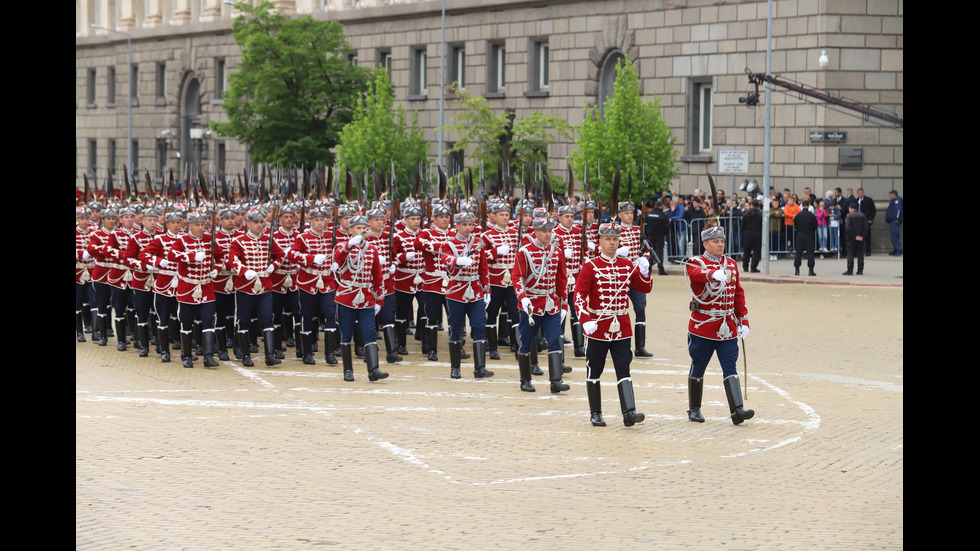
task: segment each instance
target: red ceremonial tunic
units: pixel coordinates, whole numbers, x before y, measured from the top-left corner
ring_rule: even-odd
[[[278,293],[283,294],[290,290],[294,287],[294,281],[298,268],[287,256],[283,258],[282,262],[270,276],[273,285],[272,290]],[[275,230],[274,239],[283,252],[291,250],[293,243],[300,233],[297,229],[293,228],[287,231],[280,226]]]
[[[227,262],[222,261],[218,267],[219,271],[218,275],[212,280],[213,288],[216,293],[227,294],[233,294],[235,290],[234,287],[234,273],[229,267]],[[242,233],[238,230],[233,229],[228,231],[220,228],[216,230],[215,239],[215,249],[217,258],[227,259],[230,251],[231,242]]]
[[[632,324],[629,314],[629,292],[631,287],[642,293],[649,293],[652,288],[652,280],[649,275],[645,277],[635,268],[634,263],[622,257],[609,258],[602,254],[583,265],[576,281],[574,302],[580,323],[584,326],[588,321],[596,321],[599,327],[587,338],[608,341],[632,338]]]
[[[261,294],[272,290],[273,282],[267,270],[271,264],[273,272],[280,264],[284,253],[277,243],[272,242],[270,251],[270,241],[267,235],[256,237],[247,231],[232,240],[229,250],[228,267],[235,273],[234,280],[234,290],[254,295]],[[249,280],[244,276],[247,270],[252,270],[258,274],[254,279]]]
[[[377,249],[363,241],[352,248],[338,245],[334,255],[335,261],[339,266],[336,274],[337,284],[336,303],[352,308],[361,309],[373,308],[375,304],[383,305],[385,291],[381,265]]]
[[[749,325],[745,303],[744,291],[741,286],[737,263],[729,257],[718,257],[706,254],[688,259],[686,266],[686,275],[697,309],[691,312],[688,329],[690,333],[707,339],[718,340],[725,340],[737,338],[737,329],[739,325]],[[711,278],[712,274],[719,269],[726,269],[730,275],[728,283],[724,283]]]
[[[132,228],[125,230],[120,223],[109,236],[109,240],[107,250],[111,252],[111,256],[115,259],[114,265],[110,270],[108,277],[107,283],[120,289],[126,289],[129,285],[132,275],[130,271],[131,267],[126,261],[125,254],[128,244],[132,237],[137,232]]]
[[[171,244],[179,235],[166,231],[154,236],[150,243],[139,252],[138,258],[144,267],[153,266],[158,269],[153,278],[153,292],[169,297],[174,296],[174,289],[176,285],[176,266],[170,265],[167,256]],[[160,265],[167,260],[168,266],[164,268]]]
[[[326,231],[318,235],[311,228],[296,238],[286,256],[298,266],[295,282],[296,287],[305,292],[312,294],[333,292],[337,288],[333,271],[329,268],[333,262],[333,256],[331,246],[332,234]],[[315,257],[320,254],[326,255],[326,259],[323,264],[317,266],[314,262]]]
[[[395,234],[394,243],[394,257],[396,265],[396,271],[394,275],[394,288],[399,292],[414,294],[419,291],[422,281],[422,275],[425,270],[425,264],[422,253],[416,249],[416,239],[419,231],[411,232],[407,228]],[[414,256],[413,260],[408,260],[407,255],[412,252]]]
[[[513,283],[518,302],[522,304],[525,297],[531,300],[532,315],[554,314],[561,310],[567,299],[567,278],[565,261],[563,251],[560,247],[552,243],[544,244],[534,238],[531,243],[521,248],[516,258],[512,274]]]
[[[485,244],[472,234],[464,238],[456,232],[452,237],[443,242],[441,253],[441,264],[446,273],[441,291],[447,299],[467,303],[482,300],[488,289],[489,283],[487,256],[482,249]],[[464,256],[471,258],[474,262],[468,266],[456,266],[456,258]]]
[[[509,224],[506,230],[502,230],[494,225],[489,226],[487,230],[482,233],[481,237],[485,244],[488,257],[488,273],[490,285],[500,287],[511,287],[511,274],[518,251],[518,228]],[[511,248],[506,255],[498,255],[497,248],[505,245]]]
[[[562,254],[565,259],[567,280],[567,295],[575,292],[575,281],[582,265],[581,227],[574,225],[567,229],[560,224],[556,224],[554,228],[555,243],[563,249]],[[572,255],[569,259],[568,251]]]
[[[220,265],[220,258],[213,263],[210,254],[210,245],[211,237],[209,233],[205,233],[200,237],[194,237],[189,233],[184,233],[177,237],[172,243],[167,255],[168,259],[176,265],[176,276],[177,284],[174,295],[178,302],[190,304],[200,304],[214,301],[215,297],[213,285],[210,274],[213,268]],[[198,253],[203,253],[204,258],[199,261],[195,259]]]
[[[382,267],[382,276],[384,280],[385,296],[392,295],[395,291],[394,283],[390,268],[394,263],[389,250],[389,234],[386,230],[379,234],[374,234],[368,230],[365,236],[366,241],[370,244],[374,246],[378,253],[380,262]]]
[[[91,232],[87,246],[87,250],[94,260],[94,267],[90,272],[91,281],[108,284],[110,271],[115,265],[116,260],[113,254],[109,247],[109,241],[111,234],[102,227]]]
[[[85,230],[81,230],[76,223],[76,283],[81,284],[88,282],[91,277],[91,272],[95,265],[95,261],[93,257],[87,259],[83,259],[83,253],[87,252],[87,248],[90,238],[92,226],[88,226]]]
[[[594,222],[586,229],[586,235],[587,243],[585,253],[585,261],[594,258],[599,254],[598,245],[598,229],[599,225]],[[578,230],[579,236],[581,236],[582,226],[582,222],[578,221],[572,227]],[[592,243],[595,248],[594,250],[589,250],[588,243]],[[581,245],[579,243],[579,249],[581,249]]]
[[[451,226],[444,230],[433,225],[418,232],[415,241],[415,250],[421,253],[424,263],[424,272],[420,275],[422,279],[421,291],[443,293],[445,286],[444,282],[447,273],[442,261],[443,245],[456,233]]]
[[[640,255],[641,250],[640,229],[638,226],[620,224],[621,235],[620,236],[620,246],[629,246],[629,252],[626,258],[632,262],[636,261]]]
[[[132,279],[130,282],[130,287],[136,290],[150,292],[153,290],[154,276],[151,272],[146,270],[146,264],[139,259],[140,252],[147,247],[157,234],[155,230],[150,234],[143,228],[133,233],[123,254],[125,261],[131,269]]]

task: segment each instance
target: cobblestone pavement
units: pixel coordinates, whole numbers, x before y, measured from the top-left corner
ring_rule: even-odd
[[[656,277],[648,308],[648,347],[656,357],[633,361],[635,392],[645,423],[624,428],[611,365],[601,379],[606,428],[591,427],[584,385],[584,361],[567,352],[569,393],[551,395],[545,377],[536,378],[537,393],[521,393],[513,353],[487,362],[495,377],[476,381],[465,360],[462,380],[450,380],[448,362],[420,361],[418,343],[410,338],[408,362],[381,367],[392,375],[384,381],[368,382],[363,362],[355,361],[356,382],[344,383],[338,366],[301,364],[290,349],[282,366],[246,368],[231,360],[216,370],[190,369],[137,355],[88,342],[76,344],[76,550],[470,549],[615,550],[625,549],[838,550],[903,548],[903,288],[899,285],[775,285],[763,279],[745,282],[752,328],[739,368],[755,418],[737,427],[730,422],[719,366],[713,361],[705,380],[704,425],[687,421],[686,289],[682,275]],[[449,360],[445,336],[441,333],[440,359]]]

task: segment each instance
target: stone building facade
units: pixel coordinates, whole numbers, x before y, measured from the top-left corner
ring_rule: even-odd
[[[281,11],[342,21],[357,64],[368,66],[388,65],[398,98],[408,111],[418,110],[433,160],[437,159],[441,102],[445,124],[450,124],[455,105],[441,82],[461,81],[467,90],[487,98],[493,109],[559,114],[574,126],[583,120],[586,105],[596,105],[610,91],[616,58],[626,56],[636,64],[644,97],[660,97],[663,115],[677,138],[679,179],[669,184],[672,192],[686,194],[707,187],[706,171],[715,173],[718,150],[749,150],[750,173],[736,179],[763,179],[764,101],[752,109],[739,101],[752,91],[745,71],[765,73],[769,2],[762,0],[446,0],[445,67],[441,69],[442,1],[434,0],[276,0]],[[134,165],[157,180],[168,170],[179,172],[187,161],[234,170],[249,162],[243,146],[208,132],[207,121],[225,119],[219,94],[240,55],[230,31],[234,8],[220,0],[76,0],[76,187],[81,187],[83,172],[100,179],[107,166],[123,167],[129,154],[128,129],[131,123]],[[899,0],[772,0],[772,74],[901,117],[903,112],[903,2]],[[800,193],[808,186],[818,195],[834,188],[863,188],[884,210],[891,188],[903,193],[903,135],[901,126],[863,117],[858,113],[774,87],[771,96],[771,187]],[[574,143],[558,143],[547,152],[553,169],[562,169]],[[134,100],[131,117],[125,99],[132,74]],[[715,178],[726,190],[730,178]],[[455,139],[444,132],[446,148]],[[92,28],[93,22],[114,32]]]

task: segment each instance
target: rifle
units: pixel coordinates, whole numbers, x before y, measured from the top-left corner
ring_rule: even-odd
[[[91,194],[89,181],[87,175],[87,173],[83,173],[84,187],[83,198],[83,204],[87,204],[89,199],[90,192]]]
[[[145,177],[144,177],[146,184],[146,189],[147,199],[149,200],[150,193],[153,191],[152,180],[149,172],[148,171],[148,167],[145,167]],[[157,195],[155,199],[159,199],[159,195]]]

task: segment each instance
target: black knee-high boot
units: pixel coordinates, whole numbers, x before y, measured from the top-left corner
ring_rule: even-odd
[[[635,400],[634,396],[632,383],[630,379],[624,378],[618,382],[618,387],[620,399],[624,422],[624,425],[628,427],[644,421],[645,417],[643,413],[636,412]]]

